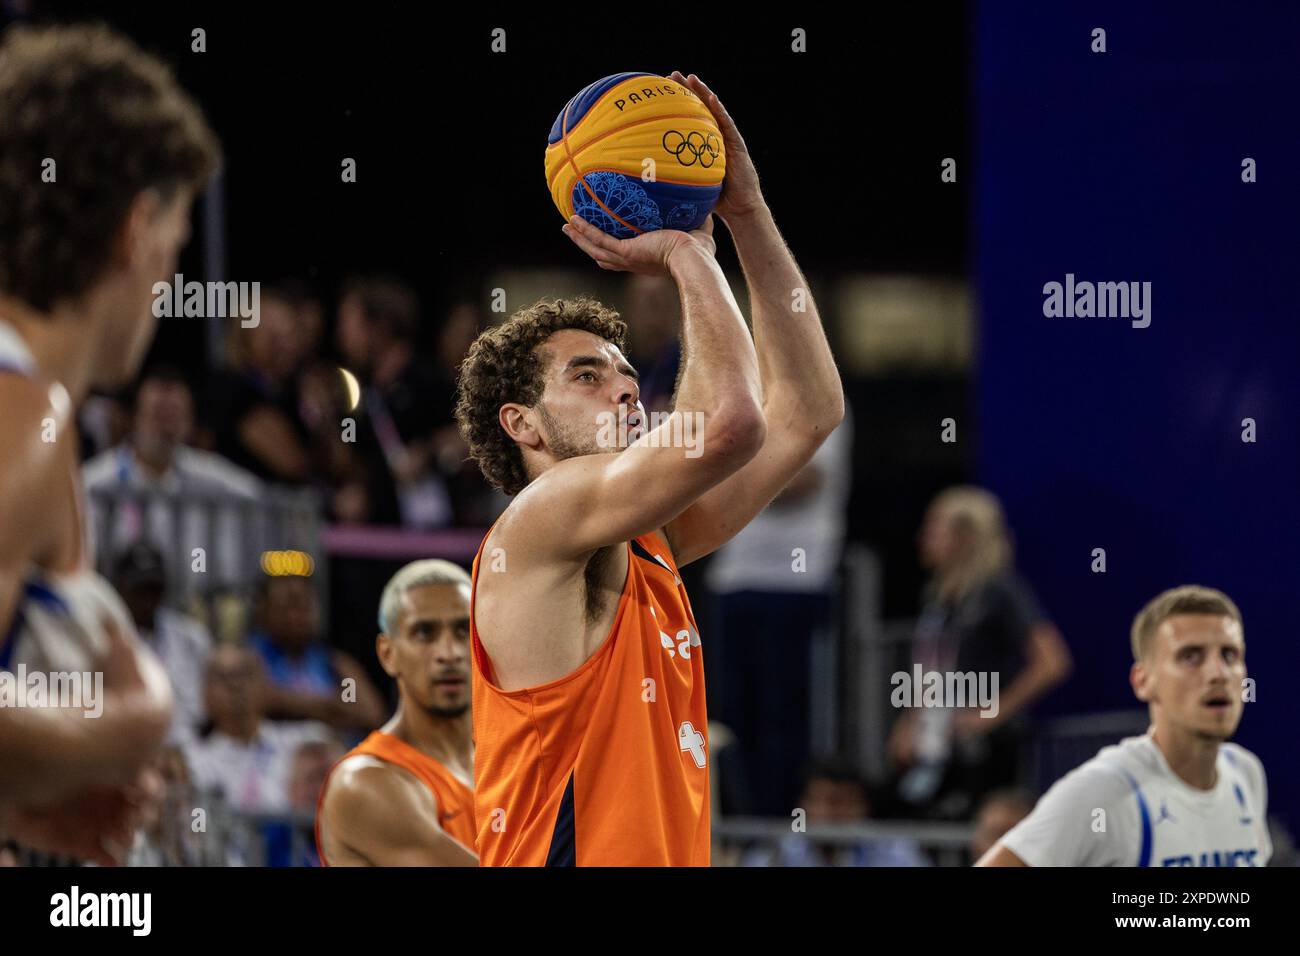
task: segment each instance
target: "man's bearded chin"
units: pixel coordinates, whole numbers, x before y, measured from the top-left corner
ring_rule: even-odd
[[[424,708],[428,714],[436,718],[447,719],[454,719],[462,716],[471,708],[471,702],[467,700],[464,704],[453,707],[443,707],[435,705],[425,705]]]
[[[571,427],[551,416],[544,405],[539,405],[540,414],[547,433],[547,447],[552,456],[558,461],[598,453],[604,451],[616,451],[621,450],[616,447],[606,449],[598,446],[594,432],[584,432],[577,428]]]

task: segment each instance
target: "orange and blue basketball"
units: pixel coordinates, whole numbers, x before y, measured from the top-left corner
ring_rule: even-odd
[[[584,88],[563,107],[550,132],[545,160],[547,182],[555,205],[566,219],[575,213],[619,239],[661,229],[691,230],[700,227],[712,210],[722,190],[726,162],[721,133],[709,109],[692,90],[674,80],[648,73],[620,73],[604,78]]]

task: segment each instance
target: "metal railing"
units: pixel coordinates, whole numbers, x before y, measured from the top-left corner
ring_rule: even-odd
[[[323,600],[328,593],[327,567],[323,548],[319,498],[313,490],[262,486],[256,495],[174,493],[160,490],[141,490],[124,487],[88,490],[89,520],[95,548],[97,571],[110,577],[114,559],[125,548],[141,540],[158,550],[164,562],[168,604],[197,611],[210,623],[221,617],[220,599],[231,594],[247,600],[263,573],[261,558],[266,551],[288,550],[305,552],[314,561],[313,577]]]
[[[915,845],[939,866],[963,866],[968,862],[968,851],[975,829],[972,824],[922,821],[863,821],[851,823],[810,823],[797,835],[819,847],[849,847],[883,841],[906,841]],[[735,862],[740,848],[757,844],[774,847],[791,838],[793,831],[791,820],[747,817],[726,817],[713,820],[712,833],[719,861]]]

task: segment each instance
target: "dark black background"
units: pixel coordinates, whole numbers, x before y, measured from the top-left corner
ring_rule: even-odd
[[[104,20],[168,62],[207,113],[224,146],[228,279],[269,283],[288,277],[308,278],[326,298],[328,323],[333,296],[348,274],[388,271],[415,283],[425,310],[424,336],[429,343],[442,309],[462,298],[486,304],[489,277],[503,269],[591,269],[594,283],[606,279],[563,235],[543,177],[543,157],[550,124],[571,95],[597,78],[626,70],[697,72],[719,95],[745,135],[779,226],[814,286],[846,272],[896,272],[960,277],[967,269],[969,177],[941,183],[939,159],[967,157],[971,103],[969,13],[961,3],[911,4],[836,17],[750,11],[731,16],[677,11],[671,16],[633,10],[449,16],[431,4],[377,2],[362,5],[36,2],[30,4],[34,20]],[[855,482],[849,532],[884,553],[886,613],[912,612],[921,580],[912,543],[918,518],[929,498],[943,486],[968,477],[976,426],[969,422],[960,447],[929,442],[933,423],[970,407],[968,379],[948,376],[861,380],[846,376],[846,392],[856,415]],[[201,322],[163,321],[149,361],[166,360],[202,376],[207,342]],[[187,277],[203,277],[202,209],[196,205],[194,235],[180,266]],[[729,240],[721,239],[718,256],[725,269],[740,274]],[[357,183],[341,183],[341,159],[357,159]],[[808,53],[791,52],[791,30],[805,29]],[[191,53],[191,30],[206,30],[207,52]],[[492,30],[506,29],[506,53],[491,53]],[[837,317],[821,304],[833,341]]]

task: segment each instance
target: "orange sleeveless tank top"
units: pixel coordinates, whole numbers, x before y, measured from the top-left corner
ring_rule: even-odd
[[[628,542],[629,568],[610,633],[590,658],[569,675],[540,686],[506,692],[495,685],[491,662],[479,638],[474,607],[483,546],[474,560],[471,600],[472,677],[477,845],[482,866],[708,866],[710,859],[709,773],[704,671],[698,629],[675,564],[659,536],[651,533]]]

